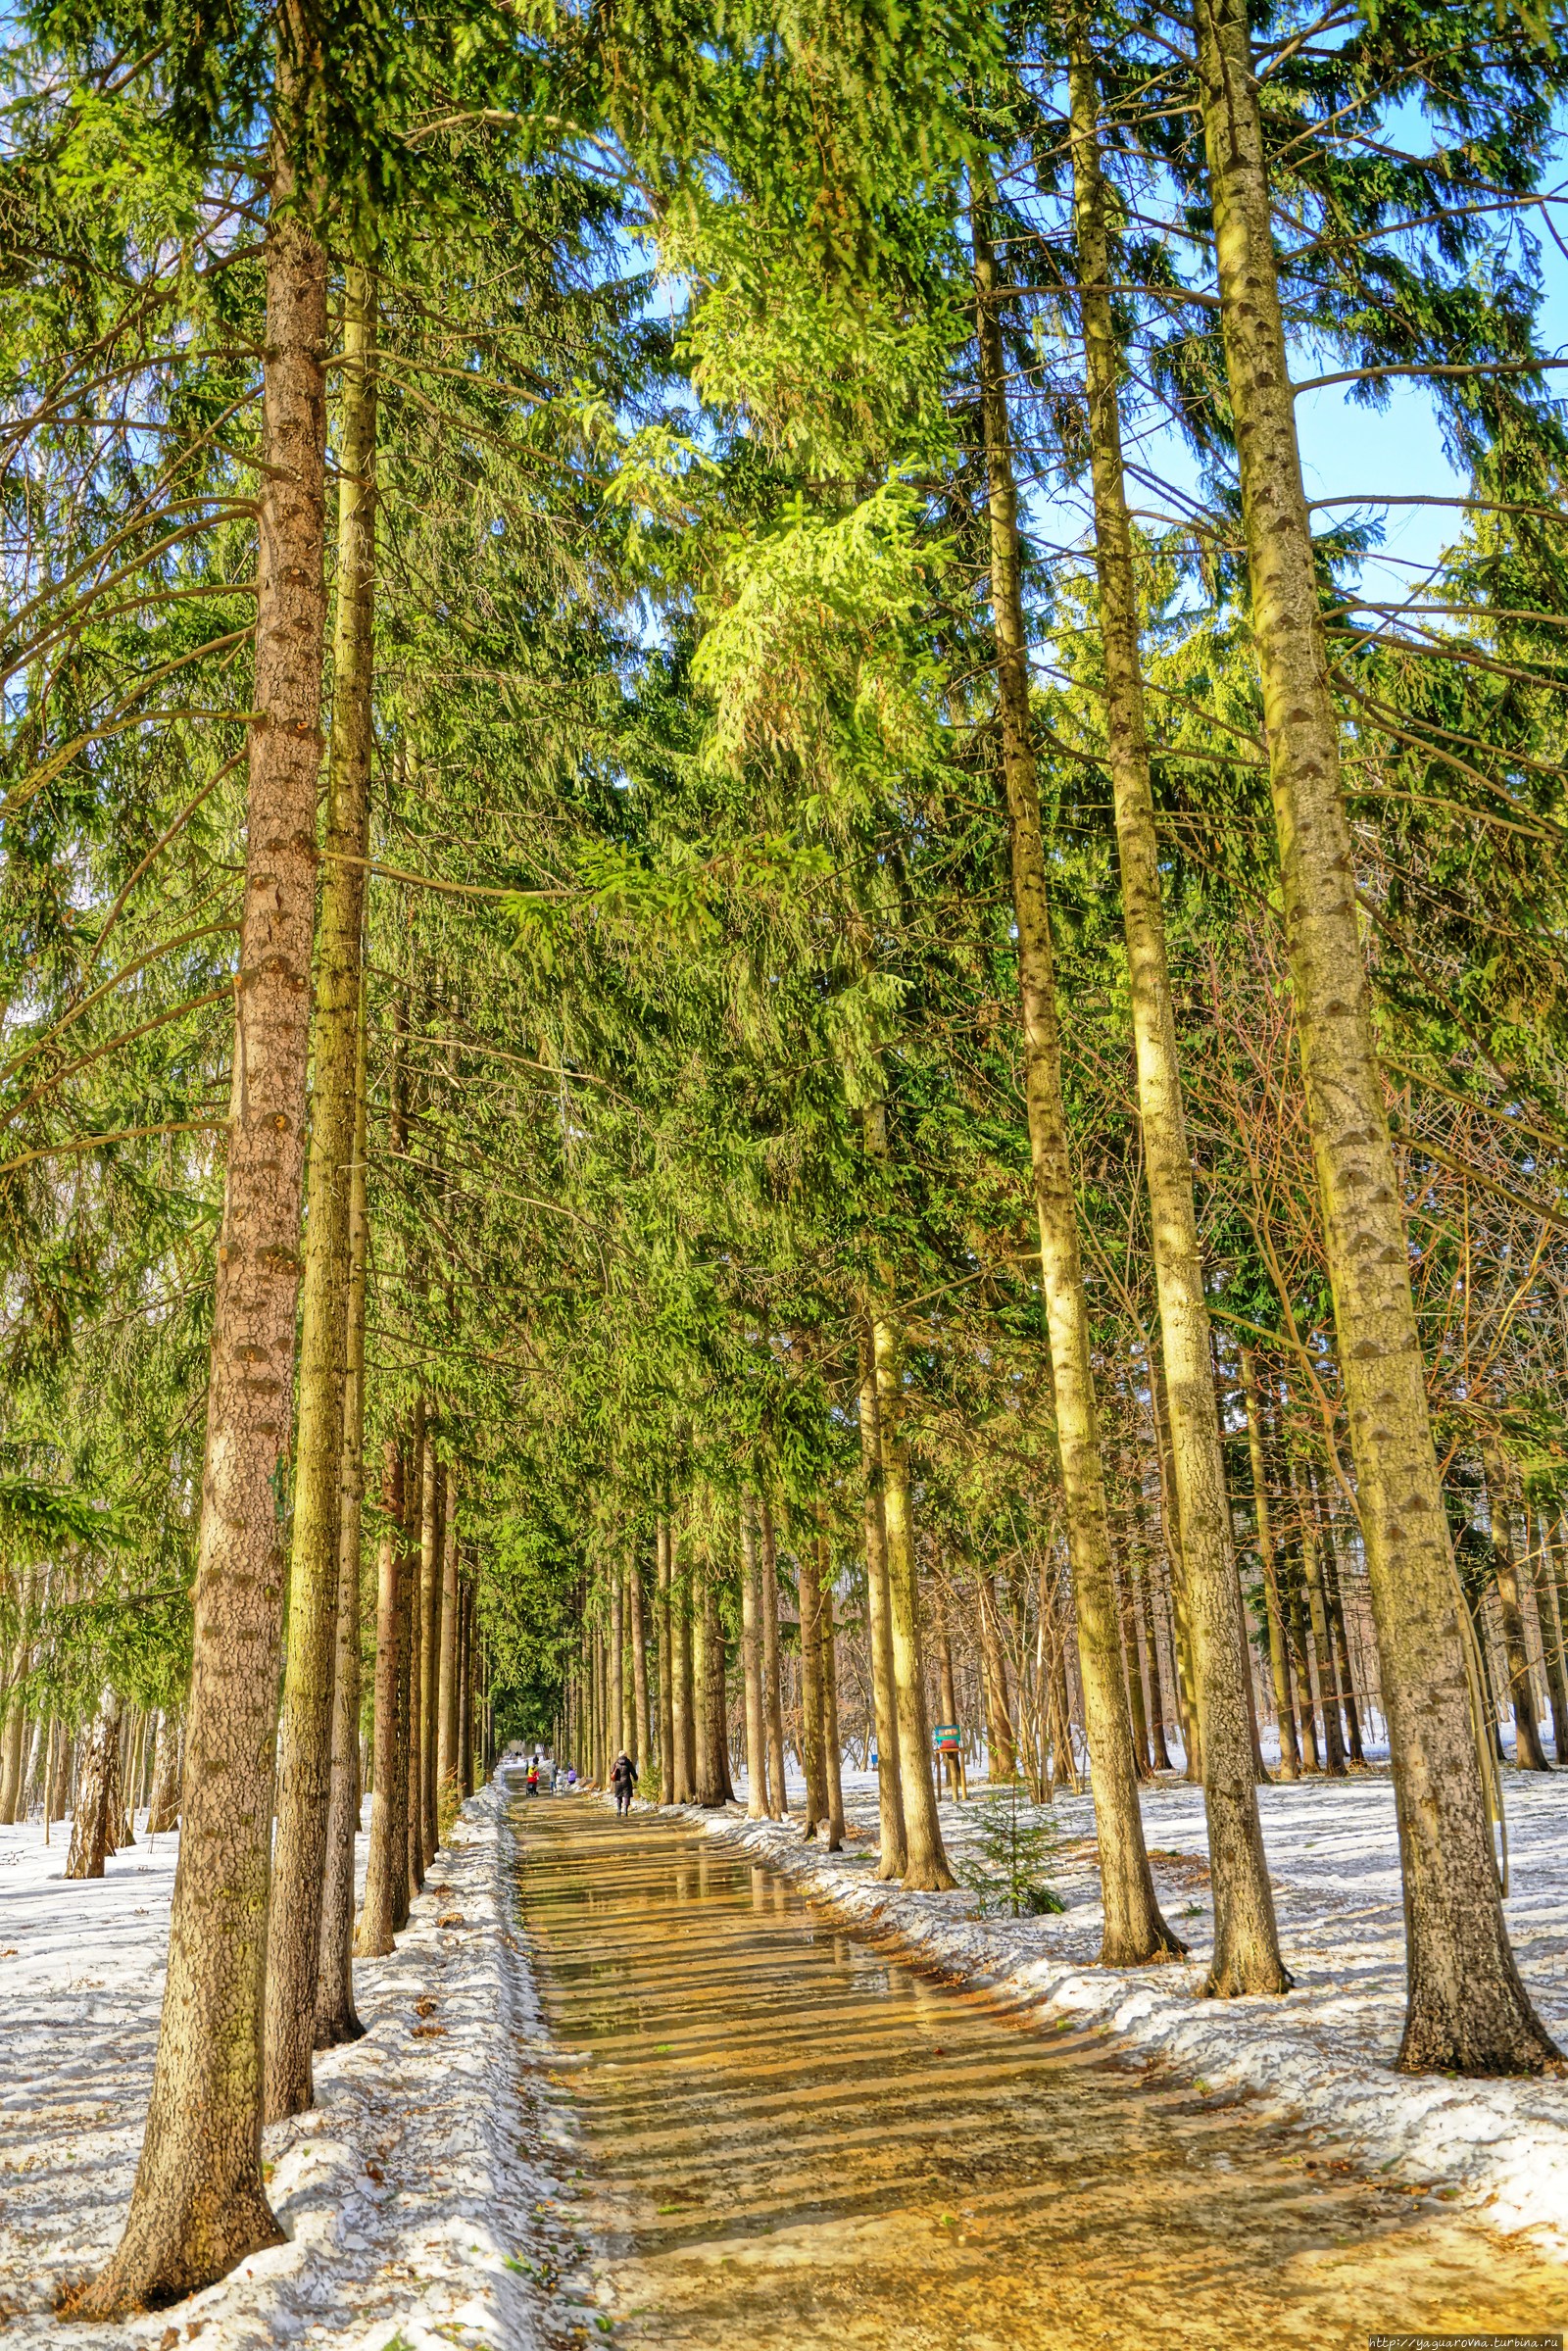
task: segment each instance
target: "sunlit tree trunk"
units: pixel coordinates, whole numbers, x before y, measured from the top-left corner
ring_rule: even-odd
[[[934,1619],[935,1642],[943,1719],[946,1724],[956,1725],[959,1717],[946,1592],[940,1580],[936,1586]],[[961,1754],[944,1751],[942,1766],[952,1798],[956,1801],[961,1793]]]
[[[677,1792],[680,1770],[680,1749],[677,1736],[675,1702],[676,1681],[671,1592],[671,1539],[667,1519],[660,1517],[656,1533],[657,1590],[657,1633],[659,1651],[659,1761],[662,1804],[668,1805],[684,1800]]]
[[[103,1879],[106,1858],[119,1849],[121,1801],[120,1741],[123,1707],[119,1693],[107,1684],[102,1691],[78,1770],[72,1833],[64,1874],[68,1880]]]
[[[323,582],[326,259],[294,196],[295,128],[274,134],[270,215],[262,258],[267,303],[258,498],[258,582],[244,883],[223,1207],[219,1233],[181,1831],[157,2058],[142,2150],[124,2232],[111,2263],[70,2305],[83,2319],[171,2302],[213,2282],[245,2254],[280,2239],[261,2177],[263,2018],[283,1584],[276,1479],[290,1439],[299,1271],[325,591]],[[275,105],[284,126],[313,119],[314,32],[295,53],[296,19],[279,17]]]
[[[1483,1464],[1491,1531],[1494,1584],[1497,1594],[1508,1680],[1508,1692],[1515,1723],[1516,1758],[1519,1769],[1544,1772],[1550,1769],[1541,1739],[1509,1517],[1506,1468],[1498,1448],[1493,1443],[1484,1447]]]
[[[750,1500],[743,1495],[741,1506],[742,1568],[742,1646],[749,1818],[768,1818],[765,1719],[761,1654],[760,1571],[757,1541]]]
[[[627,1577],[628,1631],[631,1659],[633,1740],[630,1750],[642,1775],[652,1774],[652,1731],[645,1605],[641,1566],[634,1543],[628,1550]]]
[[[160,1713],[155,1745],[154,1771],[147,1825],[149,1837],[165,1835],[176,1826],[179,1815],[179,1718],[167,1708]]]
[[[671,1587],[672,1631],[671,1641],[673,1677],[673,1801],[679,1805],[696,1801],[696,1729],[690,1577]],[[669,1538],[672,1572],[674,1563],[673,1542]]]
[[[991,1780],[1012,1780],[1016,1772],[1004,1654],[1002,1646],[994,1587],[991,1576],[977,1568],[974,1578],[988,1721],[987,1728],[989,1771]]]
[[[1246,1409],[1250,1458],[1269,1645],[1270,1670],[1279,1728],[1281,1780],[1290,1784],[1299,1777],[1300,1768],[1278,1579],[1255,1366],[1251,1349],[1244,1347],[1241,1354],[1243,1391]]]
[[[437,1787],[456,1788],[458,1774],[458,1648],[460,1629],[458,1618],[458,1472],[455,1464],[448,1464],[445,1474],[445,1506],[443,1517],[438,1690],[438,1725],[436,1770]]]
[[[400,1754],[407,1789],[405,1818],[409,1904],[414,1900],[423,1886],[422,1805],[421,1649],[423,1615],[421,1584],[424,1500],[432,1440],[427,1429],[427,1405],[422,1397],[416,1402],[404,1478],[404,1540],[400,1591],[407,1623],[401,1646],[404,1735]]]
[[[809,1534],[796,1542],[797,1585],[799,1600],[802,1693],[802,1760],[807,1789],[804,1837],[812,1840],[827,1818],[828,1802],[823,1738],[823,1704],[821,1651],[821,1601],[816,1551]]]
[[[879,1837],[878,1879],[888,1882],[904,1875],[906,1851],[887,1567],[887,1545],[878,1388],[869,1322],[860,1327],[858,1403],[867,1577],[867,1611],[875,1734],[878,1762]]]
[[[779,1631],[779,1608],[775,1533],[769,1502],[764,1494],[760,1499],[761,1618],[764,1714],[765,1720],[769,1788],[773,1818],[788,1819]]]
[[[1026,1102],[1053,1373],[1062,1498],[1076,1597],[1080,1663],[1104,1895],[1103,1962],[1127,1966],[1184,1948],[1160,1916],[1148,1862],[1139,1807],[1131,1721],[1123,1677],[1072,1173],[1061,1086],[1061,1053],[1036,767],[1031,734],[1028,654],[1022,600],[1016,504],[997,273],[987,220],[991,192],[978,178],[971,212],[984,440],[990,514],[991,578],[1003,770],[1010,839],[1017,961],[1023,1019]]]
[[[823,1778],[827,1791],[827,1811],[823,1825],[827,1834],[827,1850],[835,1853],[844,1842],[844,1757],[839,1749],[839,1665],[835,1625],[832,1621],[832,1550],[827,1540],[827,1510],[821,1501],[815,1509],[815,1594],[819,1608],[815,1615],[823,1682]]]
[[[1552,1714],[1554,1753],[1559,1764],[1565,1760],[1565,1739],[1568,1736],[1568,1676],[1564,1669],[1563,1633],[1557,1589],[1547,1543],[1544,1521],[1533,1512],[1527,1518],[1527,1539],[1530,1566],[1541,1633],[1545,1674]]]
[[[377,1555],[377,1598],[372,1729],[374,1767],[365,1897],[355,1935],[355,1948],[362,1956],[382,1956],[392,1950],[395,1930],[407,1915],[407,1780],[400,1758],[401,1658],[404,1614],[401,1592],[401,1528],[404,1509],[402,1453],[396,1438],[388,1437],[384,1445],[381,1500],[383,1517]]]
[[[877,1425],[882,1474],[882,1510],[906,1853],[902,1884],[912,1890],[947,1890],[955,1884],[945,1855],[929,1760],[931,1739],[924,1673],[907,1453],[903,1435],[902,1358],[893,1325],[884,1314],[873,1318],[871,1334],[877,1396]]]
[[[1204,1990],[1211,1995],[1282,1992],[1291,1983],[1281,1958],[1257,1804],[1248,1669],[1236,1597],[1226,1490],[1169,973],[1141,666],[1139,610],[1125,490],[1118,398],[1121,353],[1110,301],[1107,205],[1099,147],[1099,97],[1083,16],[1077,13],[1068,38],[1071,130],[1105,693],[1106,743],[1113,792],[1147,1188],[1197,1696],[1215,1917],[1214,1953]]]
[[[465,1800],[474,1793],[474,1701],[476,1651],[474,1620],[475,1598],[473,1584],[466,1576],[460,1581],[461,1619],[463,1628],[460,1684],[460,1724],[459,1728],[461,1790]]]
[[[1556,2055],[1520,1982],[1502,1915],[1465,1674],[1456,1587],[1431,1432],[1423,1364],[1411,1294],[1405,1220],[1390,1139],[1357,918],[1355,875],[1286,353],[1260,112],[1244,0],[1196,0],[1199,87],[1213,212],[1222,330],[1239,460],[1241,501],[1280,852],[1284,918],[1368,1575],[1389,1722],[1403,1872],[1409,1995],[1400,2068],[1478,2074],[1539,2070]]]
[[[348,1292],[339,1487],[339,1555],[330,1787],[314,2046],[323,2049],[362,2037],[364,2030],[354,2005],[352,1972],[356,1842],[361,1805],[360,1739],[361,1690],[361,1587],[364,1453],[365,1322],[368,1262],[366,1010],[363,988],[357,1029],[356,1115],[350,1182]]]
[[[270,2120],[301,2112],[311,2104],[320,1928],[330,1796],[334,1670],[336,1660],[352,1168],[354,1153],[372,721],[375,394],[372,294],[365,269],[351,264],[345,281],[332,714],[311,1042],[313,1080],[300,1330],[297,1453],[266,1989],[265,2100]]]
[[[443,1557],[446,1508],[446,1466],[435,1451],[436,1415],[432,1412],[427,1423],[425,1477],[421,1523],[419,1587],[421,1607],[420,1661],[419,1812],[422,1865],[428,1873],[439,1843],[437,1809],[437,1766]]]
[[[610,1599],[610,1641],[609,1663],[610,1689],[610,1744],[614,1753],[631,1751],[627,1734],[625,1691],[625,1658],[624,1581],[622,1568],[615,1563],[609,1574]]]

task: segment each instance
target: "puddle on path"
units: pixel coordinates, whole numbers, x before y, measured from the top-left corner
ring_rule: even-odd
[[[1261,2123],[1246,2106],[1204,2107],[1189,2085],[1150,2084],[1074,2033],[1049,2038],[1013,2026],[982,1996],[934,1985],[831,1929],[778,1880],[684,1827],[615,1820],[590,1803],[520,1800],[521,1900],[551,2028],[562,2050],[590,2056],[571,2076],[586,2194],[576,2213],[607,2250],[615,2341],[692,2351],[1260,2351],[1280,2344],[1361,2351],[1374,2331],[1541,2330],[1565,2325],[1568,2274],[1402,2191],[1332,2174],[1334,2152]]]

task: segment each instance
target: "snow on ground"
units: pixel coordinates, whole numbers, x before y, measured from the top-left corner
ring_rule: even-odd
[[[120,2236],[152,2079],[176,1838],[145,1841],[110,1859],[103,1882],[64,1882],[65,1837],[44,1847],[39,1822],[0,1830],[0,2319],[6,2344],[107,2351],[202,2339],[203,2351],[262,2351],[263,2345],[333,2343],[352,2351],[407,2351],[436,2341],[521,2351],[541,2340],[539,2273],[562,2249],[556,2229],[533,2211],[553,2190],[571,2133],[538,2073],[547,2048],[525,1965],[514,1963],[505,1788],[493,1785],[467,1803],[393,1955],[355,1963],[356,1996],[367,2038],[316,2059],[317,2107],[264,2134],[272,2206],[291,2242],[248,2259],[229,2278],[170,2311],[59,2334],[49,2310],[62,2284],[95,2271]]]
[[[858,1931],[887,1936],[944,1978],[991,1985],[1042,2026],[1096,2022],[1111,2043],[1144,2061],[1163,2061],[1207,2090],[1254,2094],[1277,2117],[1328,2133],[1362,2164],[1482,2208],[1488,2225],[1503,2232],[1527,2230],[1545,2252],[1568,2260],[1568,2077],[1490,2082],[1394,2073],[1404,2008],[1404,1940],[1392,1786],[1385,1767],[1338,1781],[1314,1779],[1258,1791],[1285,1955],[1298,1985],[1285,2000],[1205,2001],[1197,1996],[1213,1943],[1201,1791],[1170,1777],[1142,1790],[1146,1834],[1166,1917],[1191,1947],[1192,1961],[1122,1972],[1094,1966],[1102,1923],[1090,1797],[1059,1793],[1054,1809],[1058,1842],[1051,1879],[1066,1912],[1035,1919],[979,1918],[973,1889],[919,1895],[874,1882],[875,1796],[870,1774],[846,1775],[850,1842],[837,1856],[802,1842],[800,1824],[751,1823],[734,1811],[691,1817],[787,1874],[812,1901]],[[1568,2051],[1568,1770],[1548,1776],[1504,1774],[1513,1888],[1505,1908],[1522,1974],[1548,2028]],[[976,1858],[970,1823],[989,1790],[972,1790],[968,1805],[942,1804],[943,1837],[959,1878]]]

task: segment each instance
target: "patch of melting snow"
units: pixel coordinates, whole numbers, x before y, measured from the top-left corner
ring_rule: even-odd
[[[576,2238],[556,2204],[560,2184],[540,2149],[566,2136],[541,2070],[560,2061],[547,2040],[523,1948],[514,1932],[507,1788],[494,1783],[465,1806],[452,1837],[392,1956],[355,1963],[356,2001],[368,2037],[316,2058],[317,2106],[264,2133],[270,2199],[289,2241],[249,2258],[229,2277],[172,2310],[69,2330],[69,2351],[137,2351],[199,2337],[203,2351],[264,2351],[269,2343],[332,2343],[356,2351],[455,2343],[528,2351],[544,2339],[545,2278]],[[63,1839],[46,1849],[34,1823],[0,1829],[0,1924],[8,1997],[0,2014],[0,2320],[7,2345],[62,2348],[51,2306],[64,2283],[89,2275],[112,2252],[124,2219],[151,2080],[177,1837],[113,1856],[103,1882],[65,1883]],[[445,2033],[414,2038],[417,2003],[434,2000]],[[454,1909],[464,1913],[466,1932],[436,1927]]]

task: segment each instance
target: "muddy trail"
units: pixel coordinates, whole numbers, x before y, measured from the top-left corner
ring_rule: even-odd
[[[1266,2123],[1251,2110],[1112,2062],[1090,2036],[1024,2030],[983,1995],[937,1984],[831,1928],[779,1880],[681,1824],[614,1817],[587,1801],[518,1800],[520,1901],[550,2027],[567,2062],[584,2167],[574,2216],[600,2243],[609,2281],[582,2338],[714,2351],[801,2351],[855,2343],[889,2351],[1252,2351],[1284,2343],[1349,2351],[1377,2332],[1558,2329],[1568,2309],[1568,2274],[1403,2185],[1358,2179],[1337,2150]]]

